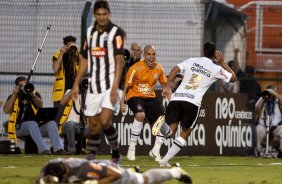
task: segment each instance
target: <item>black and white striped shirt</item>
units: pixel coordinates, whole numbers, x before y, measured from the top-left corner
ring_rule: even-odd
[[[96,23],[88,28],[87,33],[86,44],[81,52],[82,56],[88,59],[88,71],[90,75],[89,83],[91,93],[102,93],[109,89],[113,86],[115,71],[115,60],[114,56],[124,54],[124,46],[125,32],[120,28],[114,24],[110,21],[108,25],[103,32],[99,32],[96,28]]]

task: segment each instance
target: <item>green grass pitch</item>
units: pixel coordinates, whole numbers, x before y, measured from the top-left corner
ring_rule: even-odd
[[[170,163],[178,162],[191,176],[194,184],[282,184],[282,160],[280,159],[245,157],[226,157],[196,156],[182,157],[179,156],[172,159]],[[23,184],[34,183],[35,179],[44,163],[51,159],[58,156],[25,155],[21,154],[19,155],[0,155],[0,184]],[[141,171],[158,167],[158,165],[153,159],[148,156],[138,156],[135,162],[128,161],[125,155],[121,166],[127,167],[131,165],[139,165]],[[105,159],[110,158],[110,156],[98,156],[98,159]],[[175,179],[164,183],[178,183]],[[84,158],[83,154],[82,156],[75,156]]]

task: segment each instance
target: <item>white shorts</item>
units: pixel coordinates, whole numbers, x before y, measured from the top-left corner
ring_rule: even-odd
[[[113,105],[110,100],[110,97],[111,89],[108,89],[106,92],[98,94],[94,94],[89,92],[89,89],[86,95],[85,105],[85,109],[84,112],[85,116],[94,116],[100,113],[101,113],[103,107],[104,108],[109,109],[115,111],[119,108],[120,100],[122,96],[122,92],[119,88],[118,91],[118,98],[117,102]]]

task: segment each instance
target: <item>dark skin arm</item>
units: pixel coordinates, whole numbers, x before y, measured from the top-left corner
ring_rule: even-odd
[[[122,73],[123,65],[124,56],[122,55],[116,55],[115,58],[115,73],[113,86],[111,92],[111,103],[114,104],[117,102],[118,98],[118,87],[120,83]]]

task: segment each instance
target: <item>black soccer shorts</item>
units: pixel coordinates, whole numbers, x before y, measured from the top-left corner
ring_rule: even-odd
[[[150,123],[155,123],[155,122],[158,118],[160,116],[164,115],[164,108],[162,102],[159,98],[148,98],[132,97],[134,98],[130,98],[127,102],[128,106],[135,115],[138,112],[144,112],[146,117]]]
[[[189,128],[193,129],[195,127],[200,111],[201,107],[195,105],[189,102],[185,101],[170,101],[168,105],[165,112],[165,122],[169,125],[175,123],[180,123],[181,126],[185,128]]]

